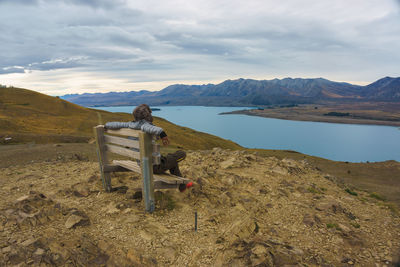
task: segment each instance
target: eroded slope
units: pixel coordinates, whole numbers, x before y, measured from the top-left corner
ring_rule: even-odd
[[[211,151],[189,152],[186,160],[181,164],[184,175],[193,178],[196,183],[195,188],[183,193],[173,190],[157,193],[157,211],[153,214],[143,214],[144,207],[134,190],[141,182],[138,176],[127,173],[115,174],[113,184],[117,190],[111,193],[103,193],[98,170],[98,164],[82,160],[58,159],[48,162],[0,169],[0,218],[1,262],[6,264],[91,265],[126,266],[134,264],[188,266],[258,266],[281,266],[287,264],[302,266],[322,265],[327,266],[349,265],[368,266],[394,264],[400,245],[400,218],[382,202],[369,198],[367,193],[357,192],[357,196],[349,194],[354,192],[338,185],[332,176],[322,173],[305,161],[281,160],[271,157],[267,158],[246,152],[215,149]],[[198,212],[198,231],[194,232],[194,211]]]

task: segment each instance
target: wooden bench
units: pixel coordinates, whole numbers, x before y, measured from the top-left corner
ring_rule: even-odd
[[[187,184],[191,180],[169,174],[153,174],[153,164],[160,164],[160,146],[156,144],[151,135],[138,130],[124,128],[116,130],[106,129],[103,125],[99,125],[94,128],[96,141],[97,153],[99,161],[101,177],[104,189],[108,192],[112,191],[110,172],[131,171],[136,172],[141,174],[143,179],[142,194],[145,201],[146,212],[153,212],[155,204],[154,195],[154,189],[166,189],[177,188],[181,184]],[[128,158],[124,160],[114,160],[109,164],[107,153],[108,152],[124,156]]]

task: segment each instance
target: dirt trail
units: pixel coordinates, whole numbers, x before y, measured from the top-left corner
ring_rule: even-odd
[[[305,161],[261,157],[247,152],[216,149],[210,151],[189,152],[187,158],[181,165],[182,173],[188,177],[193,177],[196,184],[193,189],[180,193],[176,190],[157,192],[157,211],[152,214],[144,214],[143,201],[137,198],[133,189],[140,186],[139,176],[131,173],[120,173],[113,176],[114,193],[105,193],[102,189],[97,163],[86,161],[82,157],[67,159],[56,158],[51,161],[0,169],[0,262],[6,265],[76,265],[81,266],[102,265],[113,266],[152,265],[167,266],[282,266],[286,265],[303,266],[389,266],[395,264],[400,246],[400,218],[382,202],[368,197],[367,193],[348,190],[335,182],[335,177],[322,173]],[[198,212],[198,232],[194,231],[194,211]]]

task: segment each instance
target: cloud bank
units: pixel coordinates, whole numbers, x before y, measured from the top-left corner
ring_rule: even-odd
[[[347,1],[283,0],[278,2],[271,0],[228,1],[138,0],[102,0],[98,1],[82,0],[0,0],[1,23],[0,30],[0,84],[20,86],[55,95],[70,93],[142,90],[158,90],[171,83],[207,83],[242,77],[246,78],[267,79],[289,77],[321,77],[341,81],[368,83],[384,76],[400,76],[400,6],[398,0],[361,0]]]

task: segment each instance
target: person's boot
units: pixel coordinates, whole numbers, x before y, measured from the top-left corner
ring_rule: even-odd
[[[182,177],[182,175],[179,169],[178,163],[186,158],[186,153],[184,152],[185,151],[179,150],[174,153],[171,153],[167,155],[166,159],[168,168],[169,168],[171,174],[181,177]]]
[[[174,161],[179,162],[185,159],[186,157],[186,153],[184,151],[180,150],[176,151],[175,153],[171,153],[167,155],[167,158],[173,159]]]

